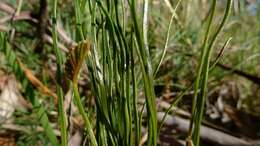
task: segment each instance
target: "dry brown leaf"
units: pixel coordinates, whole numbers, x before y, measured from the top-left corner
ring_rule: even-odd
[[[15,110],[15,108],[18,103],[18,98],[16,93],[11,89],[10,88],[8,85],[6,88],[4,88],[0,96],[0,123],[5,122],[10,118]]]
[[[194,146],[193,142],[191,137],[190,136],[186,139],[187,145],[188,146]]]
[[[16,144],[15,143],[15,139],[12,137],[0,137],[0,146],[15,146]]]
[[[47,87],[36,77],[34,75],[31,70],[28,69],[21,61],[17,60],[20,67],[23,71],[25,74],[25,75],[31,83],[34,86],[43,94],[48,95],[46,96],[51,96],[54,98],[54,102],[56,106],[58,103],[58,98],[56,94],[54,93]]]
[[[13,113],[16,109],[23,110],[24,110],[24,108],[23,104],[20,103],[20,95],[18,90],[18,86],[16,82],[15,77],[12,75],[8,75],[2,74],[0,77],[0,115],[0,123],[5,123],[11,117]]]
[[[78,131],[70,138],[69,142],[69,146],[80,146],[81,144],[82,138],[83,140],[82,134],[83,136],[82,132]]]

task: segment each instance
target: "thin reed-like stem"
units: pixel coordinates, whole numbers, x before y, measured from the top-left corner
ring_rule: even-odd
[[[53,45],[54,50],[56,55],[57,61],[57,71],[56,75],[57,77],[57,81],[56,85],[58,98],[58,107],[59,123],[61,131],[61,144],[62,146],[66,146],[68,145],[68,141],[67,124],[67,118],[66,113],[64,109],[64,98],[63,91],[61,86],[62,74],[62,66],[63,62],[62,59],[62,55],[61,50],[58,48],[57,43],[58,45],[57,28],[57,0],[54,0],[53,3],[53,10],[52,27]]]
[[[77,82],[73,82],[73,90],[74,96],[73,96],[74,98],[79,111],[83,118],[85,124],[87,135],[89,135],[89,136],[91,143],[92,146],[98,146],[94,133],[92,129],[91,123],[90,122],[85,111],[83,104],[82,104],[80,96],[78,90],[78,84]]]
[[[209,74],[211,57],[212,50],[217,37],[223,28],[226,22],[228,17],[231,10],[232,2],[232,0],[227,1],[225,13],[220,25],[217,30],[213,35],[213,36],[209,43],[209,37],[210,29],[214,15],[214,12],[216,8],[216,0],[214,0],[212,6],[212,11],[211,13],[207,31],[203,46],[202,54],[200,63],[198,73],[195,84],[195,91],[193,99],[192,112],[192,116],[190,124],[189,134],[189,138],[193,137],[192,138],[192,140],[195,145],[195,146],[199,146],[200,140],[200,127],[202,122],[204,110],[205,101],[206,99],[207,83]],[[201,94],[200,92],[198,96],[198,91],[199,87],[201,90]],[[193,123],[194,125],[194,130],[193,127]]]
[[[132,1],[128,3],[130,4],[130,9],[133,21],[133,25],[135,33],[136,40],[137,42],[139,55],[138,56],[141,63],[142,74],[144,81],[144,86],[145,90],[147,107],[148,113],[148,145],[154,146],[157,145],[157,113],[155,103],[155,95],[153,85],[153,72],[152,68],[150,55],[148,46],[144,46],[146,45],[145,40],[147,40],[148,39],[143,37],[147,37],[145,30],[147,26],[146,25],[147,23],[145,22],[147,18],[144,18],[143,27],[142,32],[141,30],[137,16],[136,9],[136,0],[132,0]],[[144,1],[146,6],[148,2],[149,1]],[[146,16],[148,15],[143,15]]]

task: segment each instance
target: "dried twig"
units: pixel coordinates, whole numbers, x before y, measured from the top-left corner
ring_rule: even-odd
[[[217,66],[218,66],[223,69],[226,70],[231,71],[236,74],[245,78],[259,85],[260,85],[260,77],[258,77],[254,75],[244,72],[240,70],[234,69],[233,68],[223,64],[218,63]]]
[[[39,41],[38,45],[36,47],[36,52],[41,53],[43,49],[44,45],[44,36],[46,32],[47,28],[48,20],[48,11],[47,7],[48,5],[47,0],[40,0],[40,8],[37,18],[38,16],[38,22],[39,22],[37,26]]]
[[[15,13],[15,11],[13,7],[6,3],[2,2],[0,2],[0,10],[6,12],[6,13],[11,14]]]

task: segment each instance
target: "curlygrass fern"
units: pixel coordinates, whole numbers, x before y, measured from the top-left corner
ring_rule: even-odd
[[[68,60],[67,60],[65,68],[66,68],[66,74],[68,77],[72,82],[73,90],[75,101],[79,111],[82,116],[85,123],[85,125],[87,133],[89,136],[91,143],[93,146],[97,146],[96,138],[92,129],[92,126],[86,113],[83,105],[80,98],[78,86],[78,78],[80,71],[82,65],[90,49],[90,43],[86,41],[79,43],[77,47],[73,50],[70,52]]]

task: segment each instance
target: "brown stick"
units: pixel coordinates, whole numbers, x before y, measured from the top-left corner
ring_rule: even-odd
[[[245,72],[235,69],[233,69],[233,68],[226,65],[224,65],[219,63],[216,65],[225,70],[231,71],[238,75],[243,77],[259,85],[260,85],[260,77],[255,76]]]
[[[48,13],[47,4],[48,6],[47,0],[40,0],[40,9],[38,13],[38,22],[39,22],[37,26],[38,35],[39,41],[38,45],[36,47],[35,51],[39,53],[42,53],[44,46],[44,36],[46,32],[48,24]]]
[[[15,13],[15,9],[11,6],[10,5],[3,2],[0,2],[0,10],[6,12],[6,13],[11,14]]]

